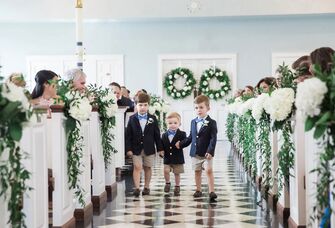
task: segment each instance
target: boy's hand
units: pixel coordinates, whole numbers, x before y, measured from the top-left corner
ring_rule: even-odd
[[[211,154],[207,153],[206,152],[205,156],[207,160],[211,160],[213,158]]]
[[[177,149],[180,149],[180,141],[178,141],[175,145]]]
[[[133,155],[133,152],[132,151],[128,151],[127,154],[127,155],[130,159]]]
[[[159,155],[162,159],[164,156],[164,151],[159,151]]]

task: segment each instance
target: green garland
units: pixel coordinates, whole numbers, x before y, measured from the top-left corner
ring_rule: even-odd
[[[210,69],[205,70],[202,75],[200,81],[199,90],[205,95],[212,99],[216,100],[221,99],[228,94],[228,93],[231,89],[230,80],[226,72],[216,67],[210,67]],[[210,80],[214,79],[214,78],[219,81],[220,85],[220,89],[216,90],[209,88],[209,84]]]
[[[115,99],[111,98],[112,91],[108,88],[102,89],[102,87],[97,88],[95,85],[89,85],[89,93],[93,95],[95,98],[94,102],[91,104],[98,107],[99,116],[101,133],[103,153],[104,159],[105,168],[107,169],[108,165],[111,164],[113,154],[119,152],[113,146],[113,141],[115,138],[114,134],[110,130],[115,127],[115,115],[111,116],[109,110],[112,106],[116,106]]]
[[[235,129],[234,126],[235,122],[237,118],[237,115],[235,114],[229,113],[227,117],[226,126],[226,134],[228,139],[232,144],[233,142],[235,133],[234,130]]]
[[[192,92],[196,83],[196,81],[193,75],[192,71],[186,68],[179,68],[181,67],[174,69],[168,73],[166,75],[164,81],[164,88],[165,88],[168,95],[175,99],[182,99],[192,94]],[[185,87],[180,90],[177,89],[174,84],[176,80],[181,77],[185,79]]]
[[[8,91],[10,92],[10,88],[5,84],[1,84],[0,87],[0,158],[5,160],[0,160],[0,197],[4,197],[6,201],[8,198],[7,209],[10,215],[8,222],[13,228],[27,227],[24,220],[25,216],[22,210],[23,204],[23,194],[27,191],[31,190],[31,188],[27,186],[26,182],[30,179],[31,173],[26,169],[22,163],[22,160],[27,158],[27,154],[23,153],[19,145],[22,136],[23,128],[23,123],[28,122],[32,114],[32,110],[29,108],[25,109],[20,101],[11,101],[7,98],[3,96],[3,92]],[[8,159],[4,158],[8,156]]]
[[[270,124],[271,121],[269,115],[264,112],[263,112],[262,116],[257,126],[258,127],[259,135],[257,146],[259,150],[262,157],[262,184],[269,188],[270,189],[272,185],[273,182],[272,177],[272,168],[271,157],[272,153],[271,148],[270,137],[269,139],[271,129]]]

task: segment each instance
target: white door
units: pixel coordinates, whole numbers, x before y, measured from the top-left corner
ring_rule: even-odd
[[[236,87],[236,57],[235,53],[230,55],[167,55],[159,57],[159,74],[160,78],[158,87],[160,90],[163,98],[171,104],[171,111],[176,111],[180,113],[182,117],[182,124],[181,128],[189,134],[190,128],[190,122],[195,116],[193,108],[193,102],[194,98],[193,94],[181,100],[175,100],[168,95],[162,85],[166,74],[173,69],[180,67],[187,68],[192,71],[197,82],[196,86],[197,86],[203,71],[213,66],[214,66],[226,71],[231,80],[233,91]],[[217,101],[211,99],[211,109],[209,115],[217,121],[218,129],[218,140],[222,140],[226,139],[225,132],[225,122],[227,113],[224,108],[225,98]],[[183,81],[177,81],[176,87],[177,86],[183,87]],[[215,80],[211,86],[215,86],[216,82]]]

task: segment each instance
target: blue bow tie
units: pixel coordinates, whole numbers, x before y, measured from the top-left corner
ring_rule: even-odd
[[[202,122],[203,124],[204,120],[205,119],[197,117],[196,121],[195,119],[196,123]]]
[[[168,131],[168,136],[173,135],[171,136],[175,136],[176,132],[177,131],[169,130]]]
[[[143,114],[145,115],[138,114],[138,119],[141,120],[147,120],[148,116],[147,114]]]

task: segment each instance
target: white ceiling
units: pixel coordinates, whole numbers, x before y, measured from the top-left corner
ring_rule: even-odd
[[[154,19],[185,18],[247,16],[280,15],[322,14],[335,13],[335,0],[83,0],[84,8],[84,15],[85,19],[94,21],[123,20]],[[74,17],[74,8],[76,0],[0,0],[0,21],[5,22],[18,22],[27,21],[31,22],[52,21],[72,21]],[[193,11],[191,10],[192,1],[196,3]]]

